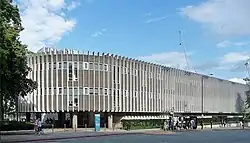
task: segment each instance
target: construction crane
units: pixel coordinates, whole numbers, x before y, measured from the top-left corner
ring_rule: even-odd
[[[180,44],[179,45],[183,48],[184,52],[185,59],[187,67],[186,66],[186,70],[191,71],[189,70],[194,70],[189,62],[188,54],[187,53],[187,49],[185,44],[183,40],[182,33],[181,29],[180,31],[179,29],[179,34]]]

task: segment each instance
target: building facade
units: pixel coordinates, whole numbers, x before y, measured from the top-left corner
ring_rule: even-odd
[[[115,113],[119,113],[126,117],[126,113],[140,113],[140,115],[148,113],[165,113],[169,112],[182,113],[236,113],[241,112],[241,102],[245,100],[245,93],[247,86],[240,84],[207,76],[189,72],[177,69],[111,54],[87,53],[82,53],[70,50],[56,50],[45,48],[36,53],[28,56],[28,63],[32,70],[28,77],[38,82],[38,88],[32,93],[28,95],[27,99],[29,104],[19,102],[19,112],[87,112],[112,113],[115,117]]]

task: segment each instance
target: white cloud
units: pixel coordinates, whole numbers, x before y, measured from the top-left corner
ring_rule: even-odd
[[[76,7],[80,5],[80,3],[76,1],[72,1],[70,5],[67,6],[67,10],[71,10],[76,8]]]
[[[223,41],[222,41],[216,44],[218,45],[215,45],[219,48],[234,47],[241,47],[246,46],[250,43],[246,42],[233,42],[225,40]]]
[[[24,29],[25,30],[20,33],[20,38],[22,42],[28,45],[28,49],[35,52],[42,47],[45,46],[55,45],[58,41],[60,41],[63,35],[68,32],[72,31],[76,23],[75,19],[71,19],[64,17],[67,15],[67,11],[70,10],[76,6],[76,3],[72,2],[73,3],[68,3],[67,4],[65,0],[18,0],[17,3],[20,9],[22,22]]]
[[[92,34],[91,33],[91,37],[98,37],[104,35],[107,30],[108,29],[102,29],[99,31],[97,31]]]
[[[250,0],[208,0],[205,2],[201,3],[198,5],[188,6],[184,8],[181,9],[181,13],[193,20],[197,22],[202,24],[210,29],[214,32],[222,35],[229,36],[239,36],[250,35],[250,27],[249,29],[250,21],[250,7],[249,9],[250,4]]]
[[[229,81],[236,82],[237,83],[246,84],[246,81],[242,78],[233,78],[229,79]]]
[[[186,69],[187,65],[185,58],[185,57],[184,53],[178,52],[167,52],[163,53],[158,53],[147,56],[143,56],[137,58],[139,59],[142,60],[149,62],[151,62],[164,65],[167,66],[183,69]]]
[[[165,19],[169,16],[161,16],[163,17],[158,17],[149,19],[146,21],[144,22],[147,23],[151,23],[160,21]]]
[[[199,65],[197,65],[194,67],[200,70],[224,70],[234,72],[245,72],[246,70],[245,64],[250,57],[250,53],[244,52],[231,52],[224,55],[224,56],[218,59],[213,60],[215,61],[210,61],[203,63]]]
[[[247,53],[243,52],[243,53],[232,52],[230,53],[229,53],[223,56],[222,60],[221,61],[222,64],[226,64],[237,63],[242,61],[246,61],[249,57],[250,59],[250,57],[249,53]]]

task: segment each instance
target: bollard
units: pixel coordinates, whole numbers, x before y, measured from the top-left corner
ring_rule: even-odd
[[[66,124],[64,124],[64,132],[66,132]]]
[[[52,135],[54,132],[54,124],[52,124]]]
[[[85,131],[87,131],[87,124],[85,124]]]
[[[77,125],[75,123],[75,133],[76,131]]]

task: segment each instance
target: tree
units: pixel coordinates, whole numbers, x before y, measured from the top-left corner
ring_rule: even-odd
[[[14,111],[12,110],[17,110],[17,100],[19,95],[23,97],[37,88],[37,83],[32,80],[27,78],[27,76],[31,69],[27,66],[27,46],[22,44],[20,40],[20,36],[19,34],[23,29],[19,12],[17,6],[12,5],[10,0],[0,0],[0,76],[1,74],[0,81],[0,107],[1,109],[0,120],[4,120],[4,114],[10,113]]]
[[[248,88],[249,87],[247,91],[246,92],[246,104],[247,108],[250,108],[250,78],[246,78],[244,79],[247,83]]]

